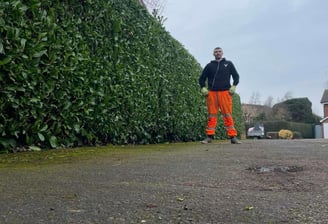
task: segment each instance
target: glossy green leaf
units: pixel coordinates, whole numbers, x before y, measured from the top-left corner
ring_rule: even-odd
[[[38,133],[39,140],[43,142],[45,139],[44,135],[40,133]]]
[[[44,55],[45,53],[46,55],[47,50],[42,50],[44,51],[40,51],[33,54],[33,57],[38,58]]]
[[[49,142],[52,148],[56,148],[58,145],[57,138],[55,136],[51,136],[49,140]]]
[[[1,40],[0,41],[0,54],[5,54],[4,48]]]
[[[4,65],[10,62],[12,58],[9,56],[5,57],[4,59],[0,60],[0,66]]]

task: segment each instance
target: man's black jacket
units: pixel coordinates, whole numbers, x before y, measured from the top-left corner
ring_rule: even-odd
[[[205,84],[206,78],[208,83],[208,88],[209,90],[218,91],[229,90],[231,86],[230,81],[232,75],[233,81],[233,85],[237,86],[236,85],[239,83],[239,75],[232,62],[227,60],[224,57],[223,59],[219,61],[215,60],[212,61],[206,65],[199,79],[199,84],[201,88],[206,86]]]

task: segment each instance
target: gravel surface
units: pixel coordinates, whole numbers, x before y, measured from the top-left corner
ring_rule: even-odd
[[[215,141],[211,144],[187,143],[147,146],[156,148],[156,150],[139,150],[137,145],[133,153],[110,153],[92,157],[91,159],[56,165],[43,165],[30,168],[0,168],[0,223],[20,224],[69,223],[97,224],[118,223],[201,223],[271,223],[328,223],[328,141],[323,139],[308,139],[304,140],[244,140],[242,145],[232,145],[227,142]]]

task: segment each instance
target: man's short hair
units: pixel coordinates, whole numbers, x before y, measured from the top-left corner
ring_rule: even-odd
[[[223,49],[220,47],[216,47],[213,49]]]

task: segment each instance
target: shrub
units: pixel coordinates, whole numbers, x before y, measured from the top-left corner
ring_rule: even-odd
[[[303,138],[301,132],[297,131],[293,131],[293,139],[302,139]]]
[[[293,137],[293,132],[289,130],[283,129],[281,129],[278,134],[279,136],[279,138],[284,139],[292,139]]]

